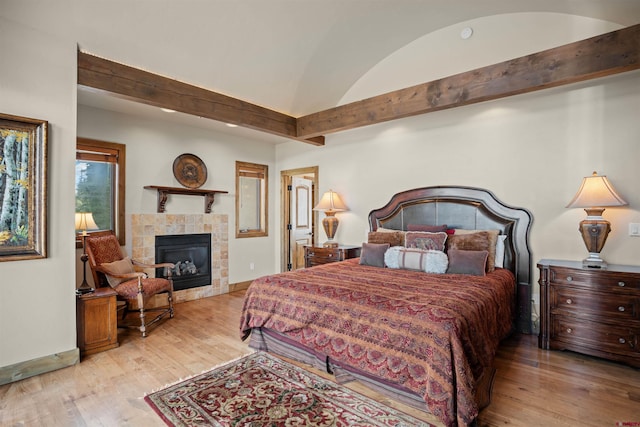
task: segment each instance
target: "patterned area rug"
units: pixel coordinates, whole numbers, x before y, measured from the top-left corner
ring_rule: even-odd
[[[310,426],[360,426],[364,427],[385,426],[407,427],[412,426],[432,427],[432,425],[376,402],[371,399],[266,353],[257,352],[146,396],[145,400],[169,426],[192,426],[197,425],[216,426],[287,427]]]

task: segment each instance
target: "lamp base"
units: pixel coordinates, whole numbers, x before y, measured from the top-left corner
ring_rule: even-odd
[[[600,258],[599,253],[590,253],[588,257],[583,260],[582,263],[583,268],[596,269],[607,269],[607,262]]]

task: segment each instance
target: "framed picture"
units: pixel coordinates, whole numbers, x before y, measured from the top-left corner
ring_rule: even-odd
[[[47,254],[47,152],[48,121],[0,114],[0,261],[8,261],[45,258]]]

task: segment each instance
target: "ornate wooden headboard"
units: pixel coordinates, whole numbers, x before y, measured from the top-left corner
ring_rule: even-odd
[[[517,286],[517,310],[516,327],[519,332],[531,333],[532,258],[529,246],[529,233],[533,218],[528,210],[509,206],[500,201],[490,191],[478,188],[458,186],[432,186],[396,193],[384,207],[369,212],[369,224],[372,232],[381,227],[398,230],[406,230],[408,224],[441,225],[445,224],[450,228],[474,229],[479,230],[497,229],[506,236],[504,266],[515,273]]]

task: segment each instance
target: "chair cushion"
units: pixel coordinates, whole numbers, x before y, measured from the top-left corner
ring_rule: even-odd
[[[171,284],[167,279],[159,278],[148,278],[142,279],[143,295],[145,297],[150,297],[158,293],[169,291],[171,288]],[[136,299],[138,292],[138,279],[133,279],[122,282],[113,288],[120,296],[129,299]]]
[[[111,276],[114,275],[132,273],[135,271],[131,260],[129,257],[124,258],[124,259],[108,263],[101,264],[100,267],[106,271],[106,277],[108,282],[110,286],[114,288],[122,282],[127,281],[132,279],[115,277]]]

